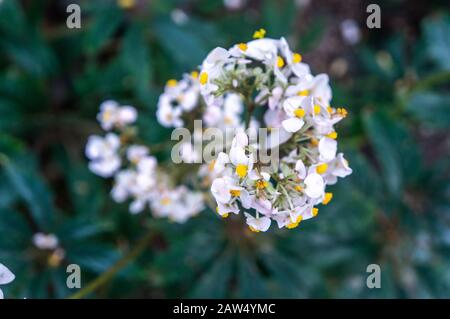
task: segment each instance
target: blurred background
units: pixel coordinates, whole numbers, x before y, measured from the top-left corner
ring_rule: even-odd
[[[66,265],[73,263],[81,265],[83,287],[115,265],[115,273],[94,289],[84,292],[82,297],[121,298],[207,297],[216,298],[450,298],[450,21],[448,1],[278,0],[166,0],[38,1],[1,0],[0,5],[0,261],[15,273],[17,280],[3,289],[8,298],[65,298],[75,292],[66,287]],[[295,51],[301,52],[315,74],[324,72],[330,74],[334,105],[347,106],[350,115],[338,127],[341,149],[349,160],[354,173],[331,188],[335,195],[331,204],[320,209],[320,217],[291,231],[273,229],[268,233],[253,234],[244,228],[239,217],[221,220],[209,210],[181,225],[153,217],[148,213],[135,216],[129,214],[127,205],[114,204],[109,195],[111,184],[88,171],[83,149],[88,135],[101,132],[95,118],[101,101],[110,98],[138,107],[140,135],[149,145],[167,140],[172,132],[158,125],[155,116],[156,103],[166,81],[193,70],[213,47],[249,41],[253,31],[261,27],[266,28],[268,37],[285,36]],[[31,238],[38,232],[57,234],[60,248],[50,250],[38,249]],[[366,7],[371,1],[381,6],[381,29],[368,29]],[[366,285],[368,264],[379,264],[381,268],[381,289],[369,289]],[[66,7],[77,2],[81,8],[81,29],[68,29]]]

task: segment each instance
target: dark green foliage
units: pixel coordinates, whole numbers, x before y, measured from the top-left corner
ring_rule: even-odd
[[[9,298],[69,297],[73,292],[66,287],[66,264],[75,263],[83,268],[82,284],[86,285],[127,254],[147,231],[153,234],[143,253],[89,297],[209,297],[278,298],[339,297],[362,298],[450,297],[450,160],[449,151],[450,99],[450,17],[440,1],[430,1],[429,9],[403,0],[389,5],[389,11],[409,27],[395,28],[387,14],[381,30],[365,29],[365,16],[358,20],[363,37],[359,44],[350,47],[339,38],[339,22],[348,17],[331,1],[314,1],[311,8],[297,8],[292,1],[250,1],[242,10],[226,11],[221,1],[137,1],[137,8],[126,10],[119,7],[116,1],[80,1],[82,12],[82,29],[65,28],[65,1],[27,1],[5,0],[0,5],[0,260],[16,274],[16,281],[2,289]],[[253,30],[265,26],[270,37],[286,36],[315,72],[331,73],[334,104],[348,107],[349,115],[338,127],[340,146],[349,159],[353,174],[330,189],[335,195],[329,206],[321,207],[318,219],[305,221],[297,229],[254,234],[247,230],[238,216],[223,221],[209,210],[182,225],[151,217],[149,213],[137,216],[129,215],[127,205],[114,204],[109,195],[110,183],[89,173],[83,151],[87,136],[99,132],[95,117],[100,102],[109,98],[138,107],[141,137],[146,143],[157,144],[168,140],[171,131],[158,126],[155,115],[156,102],[165,82],[195,68],[212,48],[250,40]],[[63,260],[55,264],[50,261],[51,256],[33,247],[32,237],[35,232],[56,233],[65,252]],[[366,288],[366,266],[379,263],[382,270],[382,289]],[[174,24],[170,13],[177,7],[184,9],[190,18],[185,24]],[[345,59],[347,68],[343,75],[330,70],[330,65],[338,58]],[[363,3],[355,2],[355,13],[366,12]],[[403,6],[410,6],[415,15],[407,16]]]

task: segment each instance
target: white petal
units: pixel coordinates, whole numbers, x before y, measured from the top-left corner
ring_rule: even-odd
[[[320,139],[318,147],[321,159],[324,161],[328,162],[334,159],[336,155],[337,149],[337,141],[333,139],[326,137],[324,137]]]
[[[0,285],[4,285],[9,283],[11,282],[15,279],[15,275],[4,265],[0,263]]]
[[[297,132],[299,130],[303,127],[304,123],[304,121],[298,118],[289,118],[291,119],[284,120],[282,123],[283,128],[288,132],[293,133]]]
[[[312,198],[317,198],[321,196],[323,194],[324,190],[324,183],[323,179],[319,174],[315,173],[310,173],[306,178],[304,182],[305,182],[306,187],[305,191],[306,195]]]
[[[295,169],[298,173],[298,177],[301,179],[304,179],[306,176],[306,168],[302,160],[299,160],[296,162]]]

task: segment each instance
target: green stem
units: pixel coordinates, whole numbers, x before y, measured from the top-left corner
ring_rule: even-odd
[[[448,71],[444,71],[442,72],[436,73],[422,79],[417,82],[414,88],[416,90],[425,90],[430,88],[438,84],[444,83],[450,81],[450,72]]]
[[[103,285],[108,282],[121,270],[142,253],[145,249],[150,239],[153,235],[153,231],[146,234],[140,239],[135,247],[126,255],[119,260],[105,272],[91,282],[85,287],[79,291],[69,296],[68,299],[80,299],[93,292]]]

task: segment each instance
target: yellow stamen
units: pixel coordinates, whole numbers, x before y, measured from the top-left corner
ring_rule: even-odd
[[[215,166],[216,160],[212,160],[208,165],[208,171],[211,172],[213,171]]]
[[[260,232],[259,230],[251,226],[249,226],[249,229],[253,232],[257,232],[255,233]]]
[[[296,185],[295,188],[295,190],[299,192],[303,191],[303,187],[299,185]]]
[[[344,108],[337,108],[336,113],[343,117],[346,117],[348,113],[348,111]]]
[[[112,117],[112,112],[110,111],[105,111],[102,113],[102,117],[103,121],[109,121]]]
[[[300,63],[302,60],[302,55],[298,53],[294,53],[293,56],[293,63]]]
[[[326,192],[324,198],[322,202],[323,205],[327,205],[331,200],[333,197],[333,193],[329,192]]]
[[[161,199],[161,205],[166,206],[170,204],[171,203],[171,199],[167,197],[163,197],[165,198]]]
[[[298,92],[297,95],[300,96],[307,96],[311,93],[310,92],[309,90],[302,90]]]
[[[314,105],[314,113],[317,114],[315,115],[320,114],[321,110],[321,107],[318,105]]]
[[[325,136],[332,139],[336,139],[338,135],[337,132],[332,132],[328,134]]]
[[[191,73],[191,77],[195,79],[197,79],[199,74],[198,71],[192,71]]]
[[[267,187],[268,186],[268,182],[264,180],[260,180],[256,181],[256,185],[255,183],[257,189],[263,189]]]
[[[236,172],[239,177],[242,178],[247,175],[247,171],[248,169],[247,165],[242,164],[238,164],[236,167]]]
[[[281,56],[277,56],[277,66],[278,68],[282,68],[285,64],[285,63],[282,57]]]
[[[171,79],[167,81],[166,85],[169,87],[173,87],[177,85],[177,80],[173,79]]]
[[[305,111],[302,109],[297,109],[294,111],[294,115],[299,118],[301,118],[305,116]]]
[[[241,43],[239,44],[238,45],[239,49],[245,52],[248,48],[247,44],[245,43]]]
[[[311,143],[313,146],[317,146],[319,143],[317,139],[315,138],[311,138]]]
[[[200,75],[200,76],[199,80],[202,85],[205,85],[207,83],[208,79],[208,74],[206,72],[202,72]]]
[[[253,38],[258,39],[264,38],[266,33],[266,30],[262,28],[260,28],[260,29],[254,32],[253,37]]]
[[[302,221],[302,217],[301,215],[297,217],[296,221],[291,223],[285,226],[289,229],[292,229],[297,227],[300,223]]]
[[[229,215],[229,213],[226,213],[220,216],[223,218],[227,218]]]
[[[312,210],[312,213],[313,217],[316,217],[318,214],[319,209],[314,207]]]
[[[119,7],[123,8],[124,9],[129,9],[135,6],[136,2],[136,0],[118,0],[117,2]]]
[[[326,172],[328,168],[328,165],[326,163],[322,163],[324,164],[321,164],[316,167],[316,171],[318,174],[322,174]]]
[[[230,193],[233,197],[237,197],[240,196],[241,192],[240,190],[231,190],[229,191]]]
[[[327,109],[328,113],[332,114],[334,110],[333,109],[332,107],[328,106]]]

